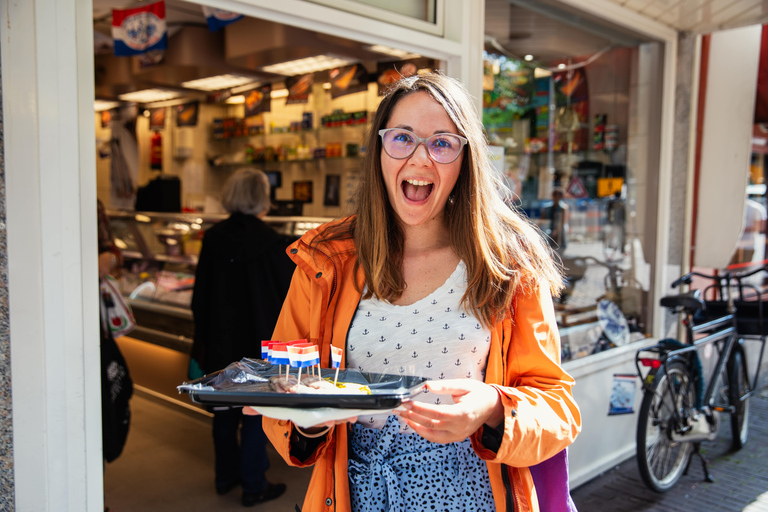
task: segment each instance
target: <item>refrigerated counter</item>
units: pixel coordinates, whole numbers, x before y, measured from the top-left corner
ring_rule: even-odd
[[[122,253],[124,262],[119,286],[131,307],[137,322],[137,328],[128,335],[117,340],[128,362],[131,375],[138,390],[165,400],[191,405],[187,398],[178,394],[176,387],[186,376],[194,332],[193,316],[190,307],[194,283],[194,274],[205,231],[217,222],[228,218],[226,214],[169,213],[107,211],[116,243]],[[262,220],[279,232],[297,238],[306,232],[331,219],[312,217],[267,217]]]

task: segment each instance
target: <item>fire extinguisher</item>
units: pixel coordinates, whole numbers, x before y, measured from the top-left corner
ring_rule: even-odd
[[[158,170],[162,170],[162,157],[163,153],[162,148],[162,138],[161,134],[157,131],[155,131],[151,138],[150,164],[152,169]]]

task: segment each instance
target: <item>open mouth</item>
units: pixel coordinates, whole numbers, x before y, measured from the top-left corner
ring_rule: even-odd
[[[432,182],[421,180],[409,179],[402,182],[402,189],[405,197],[410,201],[418,202],[426,200],[432,192],[434,186]]]

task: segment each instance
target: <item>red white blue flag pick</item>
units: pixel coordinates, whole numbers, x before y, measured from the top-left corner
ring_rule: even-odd
[[[210,31],[214,32],[242,18],[242,14],[215,8],[203,6],[202,9],[207,21]]]
[[[332,368],[339,368],[341,363],[342,353],[342,349],[334,346],[331,347],[332,364]]]
[[[167,30],[165,16],[165,4],[163,0],[155,3],[141,7],[123,10],[113,9],[112,14],[112,34],[114,41],[114,51],[116,56],[129,56],[142,54],[149,51],[167,49]]]
[[[342,349],[338,347],[331,346],[331,356],[332,368],[335,368],[336,370],[334,378],[334,387],[337,383],[339,370],[341,364],[342,354]]]

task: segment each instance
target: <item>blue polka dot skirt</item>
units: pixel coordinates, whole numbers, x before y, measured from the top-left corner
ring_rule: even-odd
[[[399,433],[400,426],[396,416],[391,415],[382,429],[367,428],[359,424],[352,424],[349,448],[349,475],[352,511],[357,512],[397,512],[416,511],[464,512],[468,511],[491,512],[495,509],[486,463],[479,458],[473,450],[469,439],[447,445],[430,442],[418,435]]]

